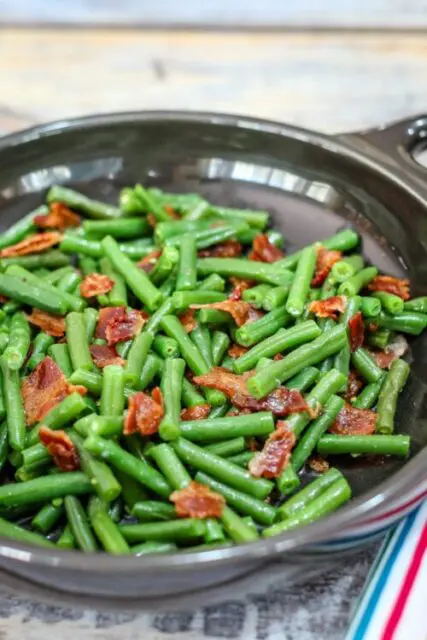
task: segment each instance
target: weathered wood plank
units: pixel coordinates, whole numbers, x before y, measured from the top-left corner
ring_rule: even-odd
[[[181,32],[165,31],[142,32],[135,30],[42,30],[0,29],[0,130],[8,131],[44,121],[95,112],[146,109],[173,109],[214,110],[260,116],[327,131],[362,128],[427,110],[427,84],[425,80],[427,48],[427,38],[421,34],[318,34]]]
[[[427,26],[427,4],[426,0],[349,0],[344,1],[338,0],[300,0],[296,3],[283,0],[206,0],[186,0],[179,2],[175,0],[163,0],[156,2],[149,0],[77,0],[71,2],[54,2],[47,0],[0,0],[0,18],[2,22],[13,22],[75,23],[122,25],[130,24],[163,25],[279,26],[294,27],[381,27],[394,28],[411,27],[419,29]]]

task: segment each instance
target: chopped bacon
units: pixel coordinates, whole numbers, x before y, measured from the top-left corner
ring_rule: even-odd
[[[393,361],[405,355],[409,347],[408,343],[403,335],[398,335],[394,340],[385,347],[384,351],[369,351],[370,354],[380,368],[384,369],[389,368]]]
[[[349,373],[347,389],[343,397],[348,401],[350,401],[357,396],[363,386],[363,381],[359,377],[354,371],[350,371]]]
[[[254,321],[260,317],[255,309],[248,303],[240,300],[233,300],[229,299],[221,302],[207,304],[191,305],[192,309],[210,308],[227,312],[231,315],[238,326],[241,326],[247,322]]]
[[[202,404],[183,409],[181,412],[181,420],[185,421],[202,420],[208,417],[209,414],[212,407],[208,404]]]
[[[178,316],[178,318],[187,333],[189,333],[195,329],[198,325],[197,321],[195,317],[195,311],[191,309],[187,309],[186,311]]]
[[[317,473],[321,474],[326,473],[329,469],[329,464],[326,459],[318,454],[313,454],[308,460],[308,465],[311,469]]]
[[[255,373],[252,371],[247,372],[241,376],[237,375],[226,369],[218,367],[213,367],[208,373],[201,376],[194,377],[194,384],[216,389],[222,391],[231,401],[233,405],[240,409],[248,409],[252,411],[271,411],[278,416],[284,416],[291,413],[307,411],[309,408],[300,392],[296,390],[280,387],[271,392],[270,394],[261,400],[257,400],[251,396],[247,388],[247,380]]]
[[[274,361],[279,361],[283,359],[284,359],[284,357],[281,353],[277,353],[273,358]]]
[[[238,241],[234,240],[227,240],[207,249],[203,249],[198,252],[198,257],[224,257],[231,258],[240,256],[242,253],[242,245]]]
[[[346,307],[346,297],[342,296],[333,296],[324,300],[320,300],[311,302],[309,306],[309,311],[313,313],[318,317],[325,318],[331,318],[335,320],[338,319],[338,313],[344,312]]]
[[[147,394],[143,392],[139,392],[129,397],[128,406],[128,413],[125,420],[123,435],[130,435],[138,431],[142,435],[146,436],[155,434],[158,430],[161,421],[164,415],[163,398],[160,390],[157,386],[151,393],[151,397]]]
[[[278,421],[276,429],[267,439],[262,450],[256,454],[249,463],[248,468],[252,476],[259,477],[274,478],[280,475],[289,462],[292,450],[296,442],[295,434],[290,430],[286,422]]]
[[[248,257],[250,260],[259,261],[267,263],[272,263],[284,258],[284,253],[279,248],[272,244],[266,234],[260,234],[255,237],[252,246],[252,251]]]
[[[202,519],[211,517],[218,518],[221,516],[225,503],[225,499],[219,494],[213,491],[207,486],[194,481],[191,481],[187,487],[175,491],[171,494],[170,499],[175,505],[176,514],[180,517],[186,517]]]
[[[401,279],[391,276],[381,275],[383,276],[377,276],[368,284],[368,289],[372,291],[381,291],[396,295],[397,296],[406,301],[410,298],[409,280],[405,279]]]
[[[46,447],[56,466],[64,472],[77,471],[80,467],[79,457],[74,444],[66,432],[62,430],[52,430],[42,424],[39,431],[39,438],[41,443]]]
[[[256,284],[256,282],[231,276],[229,280],[233,288],[229,296],[229,300],[233,300],[236,301],[240,300],[244,291],[250,288]]]
[[[342,259],[342,252],[334,250],[329,250],[324,247],[320,247],[317,249],[316,266],[315,273],[311,283],[313,287],[317,287],[321,286],[328,276],[333,265]]]
[[[332,426],[329,429],[330,432],[340,435],[369,435],[375,432],[375,429],[377,414],[369,409],[359,409],[347,404],[341,410]]]
[[[165,204],[163,207],[166,213],[173,219],[180,219],[180,215],[178,213],[171,205]]]
[[[229,347],[227,352],[230,357],[235,359],[240,357],[246,353],[249,349],[248,348],[234,343]]]
[[[95,335],[97,338],[106,339],[109,346],[115,345],[116,343],[127,340],[140,333],[140,332],[148,317],[146,313],[131,309],[130,312],[123,307],[103,307],[99,313],[99,317]]]
[[[96,296],[105,294],[109,292],[113,289],[114,285],[114,281],[109,276],[97,273],[91,273],[86,276],[80,285],[80,292],[82,296],[86,298],[90,298]]]
[[[95,364],[98,368],[103,368],[110,365],[117,365],[124,366],[125,362],[117,353],[114,347],[104,345],[92,344],[89,348],[92,357]]]
[[[138,262],[137,265],[139,267],[143,270],[148,274],[151,273],[154,268],[156,263],[162,252],[160,249],[156,249],[147,255]]]
[[[355,351],[363,345],[365,332],[362,313],[359,311],[353,315],[350,319],[348,324],[349,330],[350,344],[351,352]]]
[[[48,215],[38,215],[33,218],[34,225],[44,229],[47,228],[61,230],[71,227],[76,227],[80,225],[80,217],[65,205],[59,202],[54,202],[50,204]]]
[[[146,217],[148,223],[153,229],[156,227],[157,223],[157,221],[155,217],[152,213],[148,213]]]
[[[30,426],[37,422],[41,421],[51,409],[64,399],[68,395],[72,393],[77,392],[83,395],[87,391],[85,387],[73,385],[68,382],[61,370],[51,357],[46,356],[39,364],[29,376],[23,381],[21,390],[26,418],[26,423]]]
[[[49,335],[55,337],[60,337],[64,336],[66,330],[65,319],[61,317],[37,309],[33,309],[31,314],[26,316],[30,323],[36,326]]]
[[[0,251],[0,258],[13,257],[44,252],[60,242],[62,239],[62,235],[56,231],[54,232],[49,232],[34,234],[23,240]]]

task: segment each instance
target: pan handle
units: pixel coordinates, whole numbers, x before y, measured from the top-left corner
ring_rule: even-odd
[[[372,151],[372,146],[382,153],[382,159],[387,159],[389,164],[397,165],[401,169],[408,171],[413,175],[420,177],[425,181],[427,177],[427,168],[418,163],[413,156],[414,150],[424,142],[427,149],[427,113],[411,117],[376,128],[364,131],[341,134],[338,137],[356,146],[363,151]]]

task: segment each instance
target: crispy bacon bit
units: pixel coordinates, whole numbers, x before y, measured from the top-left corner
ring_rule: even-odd
[[[45,357],[28,377],[22,382],[22,394],[27,425],[31,426],[35,423],[41,421],[51,409],[64,399],[68,395],[72,393],[77,392],[83,395],[87,391],[85,387],[73,385],[68,382],[60,369],[51,357]]]
[[[163,207],[167,214],[173,219],[180,219],[180,215],[178,213],[171,205],[165,204]]]
[[[80,217],[65,205],[59,202],[54,202],[50,204],[48,215],[38,215],[34,217],[33,221],[35,225],[43,229],[48,228],[52,229],[63,230],[66,228],[79,226],[80,222]]]
[[[234,240],[227,240],[214,246],[206,249],[201,250],[197,253],[199,257],[224,257],[231,258],[240,256],[242,253],[242,245],[238,241]]]
[[[205,485],[192,481],[188,486],[182,489],[175,491],[171,494],[170,499],[175,505],[176,512],[179,517],[186,517],[202,519],[210,517],[217,518],[221,516],[225,503],[225,499]]]
[[[147,394],[143,392],[139,392],[129,397],[128,412],[124,425],[124,435],[130,435],[138,431],[142,435],[146,436],[155,434],[158,430],[159,425],[164,415],[163,398],[160,390],[157,386],[151,393],[151,397]]]
[[[146,313],[135,310],[128,311],[123,307],[104,307],[100,312],[96,332],[96,338],[106,339],[109,346],[115,345],[118,342],[127,340],[139,334],[148,317]]]
[[[229,299],[222,302],[196,305],[191,305],[191,309],[209,308],[224,311],[231,315],[238,326],[241,326],[247,322],[253,321],[261,317],[256,313],[256,318],[253,312],[258,312],[249,303],[239,300],[233,300]]]
[[[56,466],[64,472],[68,472],[78,470],[80,467],[79,457],[76,448],[66,432],[62,430],[58,430],[54,431],[43,425],[42,425],[39,432],[39,438],[41,443],[46,447]]]
[[[187,333],[189,333],[195,329],[198,325],[197,321],[195,317],[195,311],[191,309],[187,309],[186,311],[178,316],[178,318]]]
[[[18,243],[5,248],[0,251],[0,258],[13,257],[43,252],[49,249],[53,246],[62,241],[62,235],[57,232],[46,232],[44,233],[34,234]]]
[[[96,296],[105,294],[109,292],[113,289],[114,285],[114,281],[109,276],[97,273],[91,273],[86,276],[80,285],[80,292],[82,296],[86,298],[90,298]]]
[[[311,302],[309,306],[309,311],[313,313],[318,317],[325,318],[327,317],[336,320],[338,319],[338,313],[344,312],[346,307],[346,297],[342,296],[333,296],[324,300],[320,300]]]
[[[154,268],[156,263],[162,252],[160,249],[158,249],[153,251],[143,258],[137,263],[137,266],[144,270],[147,274],[151,273]]]
[[[349,375],[347,388],[344,397],[349,402],[358,395],[364,383],[363,382],[356,373],[355,371],[350,371]]]
[[[194,406],[181,410],[181,420],[186,421],[201,420],[207,418],[210,412],[211,408],[209,404],[204,404],[200,405]]]
[[[256,284],[256,282],[231,276],[229,280],[233,288],[229,295],[229,299],[237,301],[241,299],[243,292]]]
[[[248,469],[252,476],[259,477],[274,478],[279,476],[287,465],[291,456],[291,452],[296,442],[295,434],[288,428],[287,422],[277,421],[276,429],[267,439],[261,452],[255,454],[254,458],[249,462]]]
[[[117,365],[124,366],[125,362],[117,353],[114,347],[103,345],[92,344],[89,348],[92,357],[95,364],[98,368],[103,368],[110,365]]]
[[[395,339],[385,347],[385,351],[371,351],[369,352],[379,367],[383,369],[389,368],[393,361],[405,355],[409,347],[407,340],[401,335],[397,335]]]
[[[334,264],[342,259],[342,252],[334,250],[329,250],[324,247],[319,247],[317,251],[316,266],[315,274],[311,283],[313,287],[317,287],[321,286],[328,276],[331,269]]]
[[[347,404],[341,410],[332,426],[329,429],[330,432],[340,435],[369,435],[375,432],[375,427],[377,415],[376,413],[368,409],[359,409]]]
[[[406,301],[410,298],[409,280],[405,279],[401,279],[391,276],[381,275],[383,276],[377,276],[368,284],[368,289],[372,291],[381,291],[396,295],[397,296]]]
[[[65,319],[59,316],[53,315],[38,309],[33,309],[31,314],[26,316],[30,323],[36,326],[49,335],[55,337],[60,337],[64,336],[66,328]]]
[[[350,319],[348,324],[349,328],[350,344],[351,352],[355,351],[363,345],[364,339],[364,326],[362,313],[359,311],[353,315]]]
[[[246,353],[249,349],[246,347],[236,344],[232,344],[228,349],[227,353],[230,357],[235,359],[240,357]]]
[[[273,358],[274,361],[279,361],[283,359],[284,357],[281,353],[277,353]]]
[[[284,258],[284,253],[277,247],[271,243],[267,235],[263,234],[259,234],[254,238],[252,246],[252,251],[249,257],[250,260],[261,261],[267,263],[272,263]]]
[[[318,454],[313,454],[308,460],[308,465],[311,469],[317,473],[321,474],[326,473],[329,469],[329,464],[326,459]]]
[[[220,390],[229,398],[234,406],[241,410],[248,409],[251,411],[270,411],[279,416],[285,416],[291,413],[307,411],[309,408],[300,392],[297,390],[288,389],[284,387],[277,388],[262,400],[257,400],[251,396],[247,388],[247,381],[254,373],[253,371],[247,372],[241,376],[237,375],[226,369],[218,367],[213,367],[207,374],[193,378],[195,384]]]

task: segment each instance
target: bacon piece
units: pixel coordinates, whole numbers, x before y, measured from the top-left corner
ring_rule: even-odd
[[[49,232],[34,234],[23,240],[0,251],[0,258],[13,257],[44,252],[60,242],[62,239],[62,235],[55,231],[53,232]]]
[[[364,384],[355,371],[350,371],[348,379],[348,383],[346,391],[343,397],[349,402],[358,395],[360,391]]]
[[[231,258],[240,256],[242,253],[242,245],[238,241],[234,240],[227,240],[207,249],[203,249],[198,252],[198,257],[226,257]]]
[[[186,311],[178,316],[178,318],[187,333],[193,331],[198,325],[197,321],[195,317],[195,311],[191,309],[187,309]]]
[[[80,225],[80,217],[65,205],[59,202],[54,202],[50,204],[48,215],[38,215],[33,218],[34,225],[44,229],[47,228],[61,230],[71,227],[76,227]]]
[[[321,474],[326,473],[329,469],[329,464],[326,459],[318,454],[313,454],[308,460],[308,465],[311,469],[317,473]]]
[[[173,219],[180,219],[181,216],[179,214],[171,205],[165,204],[163,207],[167,214]]]
[[[29,376],[23,381],[21,389],[27,425],[31,426],[35,423],[41,421],[51,409],[64,399],[68,395],[72,393],[77,392],[83,395],[87,391],[85,387],[73,385],[68,382],[60,369],[53,359],[47,355],[39,364]]]
[[[396,295],[406,302],[410,297],[410,284],[408,279],[401,279],[391,276],[381,275],[376,277],[368,284],[368,289],[372,291],[381,291]]]
[[[170,499],[175,505],[176,512],[179,517],[186,517],[202,519],[211,517],[216,518],[221,516],[225,503],[225,499],[219,494],[213,491],[208,487],[195,481],[191,481],[187,487],[175,491],[171,494]]]
[[[211,410],[211,406],[208,404],[202,404],[183,409],[181,412],[181,420],[185,421],[202,420],[207,418]]]
[[[41,443],[46,447],[56,466],[64,472],[69,472],[77,470],[80,468],[80,463],[77,451],[72,441],[66,432],[62,430],[54,431],[43,425],[42,425],[39,432],[39,438]]]
[[[228,296],[230,300],[234,300],[236,301],[240,300],[244,291],[254,286],[257,282],[232,276],[228,279],[233,288],[231,292]]]
[[[347,404],[341,410],[332,426],[329,429],[330,432],[340,435],[369,435],[375,432],[375,429],[377,414],[369,409],[359,409]]]
[[[92,344],[89,348],[92,357],[95,364],[98,368],[103,368],[110,365],[117,365],[124,366],[125,362],[117,353],[114,347],[104,345]]]
[[[7,296],[0,295],[0,303],[3,304],[9,301],[9,298],[5,297]]]
[[[265,234],[260,234],[255,237],[252,246],[252,251],[248,257],[250,260],[261,261],[267,263],[272,263],[284,258],[285,254],[280,249],[270,242],[268,236]]]
[[[137,432],[144,436],[152,435],[157,433],[159,425],[164,415],[163,398],[160,390],[157,386],[151,393],[151,397],[147,394],[143,392],[139,392],[129,397],[128,406],[128,413],[124,425],[124,435],[130,435]]]
[[[246,353],[249,349],[248,348],[234,343],[229,347],[227,352],[230,357],[235,359],[240,357]]]
[[[316,266],[315,273],[311,283],[312,287],[317,287],[321,286],[328,276],[333,265],[342,259],[342,252],[334,250],[329,250],[324,247],[320,247],[317,249]]]
[[[380,368],[384,369],[389,368],[393,361],[405,355],[409,347],[407,340],[401,335],[397,335],[395,339],[385,347],[384,351],[368,351]]]
[[[148,213],[146,217],[147,221],[149,224],[153,229],[156,227],[157,221],[155,217],[152,213]]]
[[[137,264],[137,266],[144,270],[147,274],[151,273],[154,268],[156,263],[162,252],[160,249],[158,249],[153,251],[140,260]]]
[[[106,294],[112,290],[114,286],[114,281],[109,276],[97,273],[91,273],[86,276],[80,285],[80,292],[83,297],[88,298],[94,297],[100,295]]]
[[[106,339],[109,346],[115,345],[118,342],[125,341],[140,333],[140,332],[148,317],[146,313],[131,309],[129,312],[123,307],[104,307],[99,313],[99,317],[95,334],[97,338]]]
[[[247,381],[254,373],[252,370],[240,376],[235,374],[228,370],[220,367],[213,367],[208,373],[201,376],[194,377],[194,383],[201,386],[217,389],[223,392],[231,401],[234,406],[241,410],[246,409],[253,411],[271,411],[278,416],[283,416],[293,413],[307,411],[309,408],[300,392],[296,390],[280,387],[276,389],[267,396],[261,400],[257,400],[251,396],[247,388]]]
[[[252,321],[261,317],[256,313],[256,318],[253,312],[257,312],[249,303],[239,300],[233,300],[229,299],[224,301],[216,303],[193,305],[191,305],[190,309],[196,309],[209,308],[224,311],[230,314],[233,318],[237,326],[241,326],[247,322]]]
[[[284,357],[281,353],[277,353],[273,358],[274,361],[279,361],[283,359],[284,359]]]
[[[309,311],[313,313],[318,317],[325,318],[331,318],[337,321],[338,317],[338,313],[344,312],[346,307],[346,297],[342,296],[333,296],[324,300],[320,300],[311,302],[309,306]]]
[[[37,309],[33,309],[31,314],[25,315],[30,323],[36,326],[49,335],[55,337],[60,337],[64,336],[66,330],[65,319],[61,317]]]
[[[256,454],[249,463],[248,468],[252,476],[259,477],[274,478],[280,475],[289,462],[292,450],[296,442],[296,438],[293,432],[289,428],[286,422],[282,421],[277,422],[276,429],[267,439],[262,450]]]
[[[355,351],[363,345],[365,332],[362,313],[359,311],[352,316],[349,321],[348,325],[349,329],[349,333],[351,353]]]

